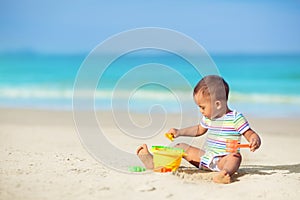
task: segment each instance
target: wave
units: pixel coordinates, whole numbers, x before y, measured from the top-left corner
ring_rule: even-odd
[[[40,88],[20,87],[9,87],[5,88],[0,88],[0,98],[9,98],[13,99],[17,98],[30,99],[53,99],[68,98],[72,98],[73,94],[73,90],[67,89],[56,89]]]
[[[145,90],[139,90],[135,91],[125,90],[98,90],[94,91],[88,90],[82,90],[76,92],[77,97],[84,98],[88,98],[92,94],[97,99],[109,99],[113,98],[122,99],[128,99],[128,98],[144,100],[151,99],[162,100],[166,100],[172,98],[178,98],[191,99],[190,92],[171,92],[152,90],[153,91]],[[24,98],[31,99],[29,98],[38,99],[69,99],[73,98],[74,92],[73,88],[63,89],[48,88],[28,87],[6,87],[4,88],[0,88],[0,98],[9,98],[13,99],[18,98]]]
[[[96,100],[104,100],[117,99],[122,100],[157,101],[163,101],[167,102],[174,101],[192,101],[192,91],[174,91],[141,90],[134,91],[126,90],[97,90],[95,91],[83,90],[76,93],[77,97],[84,98],[90,98],[89,94],[93,94]],[[28,87],[2,87],[0,90],[0,99],[39,99],[43,100],[60,99],[72,99],[74,94],[73,88],[57,89],[58,88]],[[233,103],[257,103],[294,104],[300,104],[300,95],[273,94],[263,93],[248,93],[250,94],[235,92],[231,92],[229,97],[229,101]]]
[[[300,104],[300,95],[296,95],[278,94],[258,93],[252,93],[246,94],[244,93],[232,92],[229,97],[229,99],[231,102],[258,103],[268,103],[287,104]]]

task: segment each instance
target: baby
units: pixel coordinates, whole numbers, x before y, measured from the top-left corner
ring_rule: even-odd
[[[236,152],[228,152],[228,148],[226,146],[228,140],[240,143],[241,135],[245,137],[249,143],[250,149],[253,152],[261,146],[261,140],[257,133],[252,130],[244,116],[239,112],[229,109],[227,104],[229,91],[229,87],[222,77],[214,75],[209,75],[200,80],[194,89],[194,93],[193,94],[195,103],[198,105],[203,117],[199,125],[180,129],[172,128],[168,131],[173,135],[174,139],[180,136],[188,136],[195,137],[207,134],[205,149],[200,149],[196,147],[183,143],[176,144],[175,147],[184,149],[187,155],[184,157],[188,162],[197,167],[219,172],[213,177],[213,181],[217,183],[222,183],[226,184],[231,182],[231,175],[237,171],[240,165],[242,158],[238,148]],[[153,157],[148,150],[148,149],[145,143],[137,149],[137,154],[147,169],[153,169]]]

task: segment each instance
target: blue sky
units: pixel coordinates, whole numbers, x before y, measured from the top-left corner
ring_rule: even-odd
[[[104,1],[98,0],[69,0],[61,1],[55,0],[51,1],[35,0],[0,0],[0,52],[11,51],[23,51],[27,50],[48,53],[73,53],[88,52],[105,39],[120,32],[135,28],[148,27],[159,27],[173,29],[183,33],[193,38],[211,53],[300,53],[300,2],[295,0],[280,1],[276,0],[249,0],[203,1],[197,0],[183,1],[151,0]]]

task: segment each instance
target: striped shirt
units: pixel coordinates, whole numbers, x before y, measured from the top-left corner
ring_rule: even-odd
[[[208,129],[206,135],[207,133],[206,143],[204,148],[205,154],[201,157],[201,161],[200,165],[204,166],[210,169],[212,161],[215,157],[222,156],[230,154],[231,153],[226,151],[226,140],[232,140],[237,141],[239,144],[241,139],[241,135],[247,131],[250,127],[248,122],[242,114],[235,111],[232,111],[220,118],[211,120],[205,117],[203,117],[200,123],[202,127]],[[238,151],[239,153],[239,148]]]

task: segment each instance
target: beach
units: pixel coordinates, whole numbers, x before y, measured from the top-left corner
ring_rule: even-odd
[[[253,200],[257,199],[278,200],[300,200],[300,136],[299,132],[300,112],[300,1],[192,1],[187,2],[179,1],[104,1],[62,1],[58,3],[53,1],[12,1],[0,2],[1,43],[0,48],[0,200],[93,200],[106,199],[151,200],[162,199],[179,200],[183,199],[212,200]],[[242,137],[240,151],[243,158],[239,170],[230,177],[230,184],[213,183],[223,174],[194,167],[181,157],[191,158],[198,163],[196,152],[178,149],[180,166],[171,172],[159,173],[157,168],[170,171],[169,165],[161,168],[154,150],[160,149],[169,150],[177,144],[184,143],[206,150],[202,163],[213,157],[207,154],[228,151],[231,138],[241,139],[236,134],[248,129],[241,116],[237,114],[232,128],[229,119],[236,111],[246,117],[251,127],[261,138],[261,147],[254,152],[250,152],[248,141]],[[227,104],[226,113],[220,84],[204,87],[201,97],[210,96],[216,112],[212,112],[208,99],[196,96],[199,81],[209,75],[216,75],[224,78]],[[219,119],[208,125],[210,131],[200,137],[177,137],[175,128],[179,129],[194,126],[189,133],[193,133],[203,118]],[[155,170],[145,169],[142,160],[151,167],[151,157],[145,149],[145,144],[154,157],[153,162]],[[218,166],[228,173],[232,171],[224,158]],[[259,144],[258,139],[247,135],[252,131],[247,131],[246,137],[251,139],[251,148]],[[239,162],[239,156],[231,154],[233,159]],[[229,181],[229,177],[225,176],[222,182]],[[174,139],[165,133],[174,133]],[[205,132],[198,128],[196,134]]]
[[[13,199],[101,199],[181,199],[185,198],[198,199],[298,199],[300,194],[300,162],[297,156],[300,152],[299,143],[300,137],[298,133],[299,123],[299,118],[288,117],[280,118],[262,118],[249,116],[248,119],[253,129],[259,133],[262,139],[262,146],[258,151],[251,153],[246,149],[242,150],[243,160],[239,171],[233,178],[233,183],[226,185],[215,184],[211,180],[212,174],[197,170],[182,160],[180,171],[173,173],[159,173],[148,171],[141,173],[126,173],[115,170],[96,160],[87,150],[81,142],[74,121],[72,111],[58,111],[42,109],[23,109],[1,108],[0,113],[0,199],[8,200]],[[119,131],[115,125],[111,123],[109,112],[98,111],[106,130],[116,144],[123,145],[125,149],[133,153],[137,147],[143,141],[136,141],[129,137],[114,137]],[[148,146],[169,143],[163,135],[163,131],[152,140],[145,140]],[[177,120],[178,115],[174,114],[169,116],[167,126],[172,126],[172,119]],[[143,119],[143,114],[131,114],[133,118]],[[115,161],[124,166],[121,159]]]

